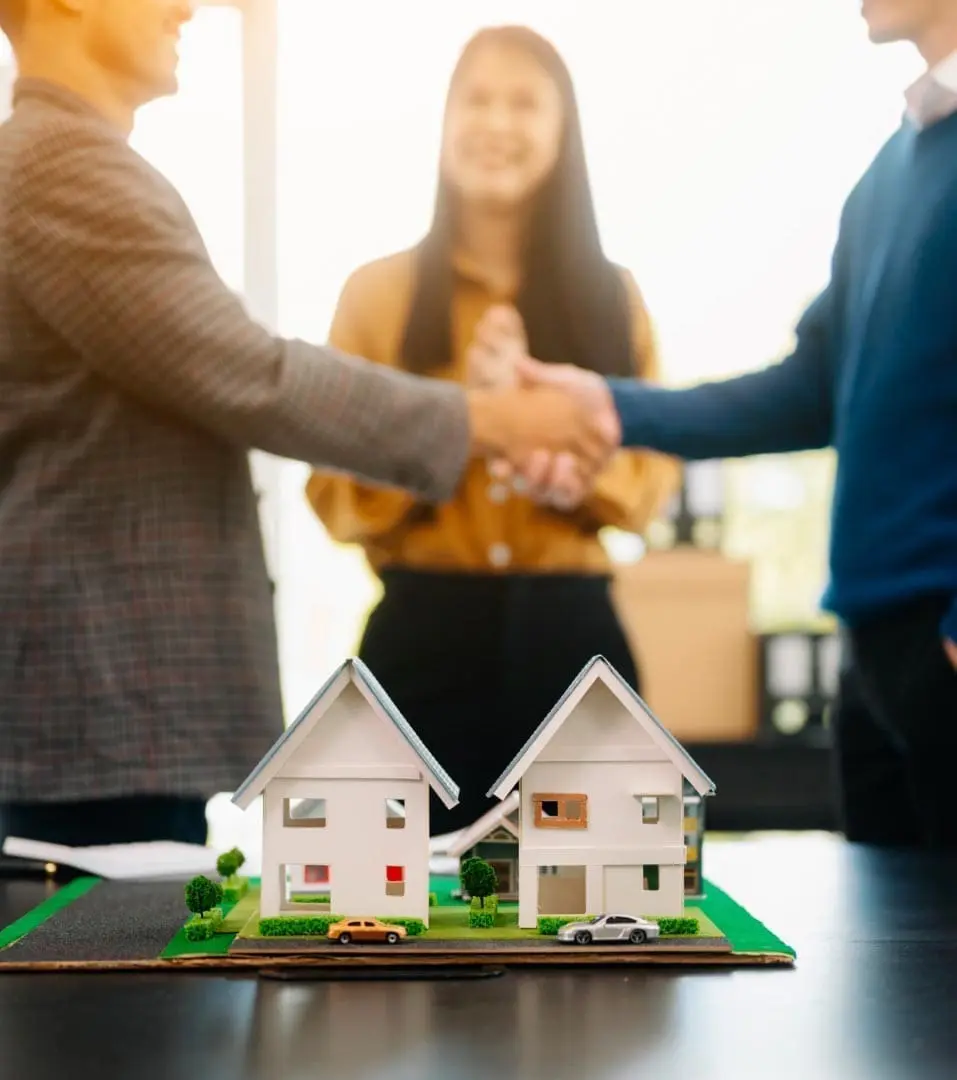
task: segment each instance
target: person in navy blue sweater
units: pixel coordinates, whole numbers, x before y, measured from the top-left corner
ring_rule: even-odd
[[[745,376],[676,391],[631,380],[603,380],[579,369],[525,362],[526,379],[575,387],[600,409],[617,408],[624,445],[645,447],[693,461],[834,447],[838,458],[832,513],[829,583],[823,604],[842,620],[849,645],[834,724],[846,836],[853,841],[938,848],[957,846],[952,774],[957,751],[957,0],[863,0],[863,14],[874,42],[911,40],[927,60],[928,72],[908,91],[906,117],[846,201],[829,284],[800,319],[795,350],[780,363]],[[541,460],[527,482],[552,493],[576,483],[555,461]]]

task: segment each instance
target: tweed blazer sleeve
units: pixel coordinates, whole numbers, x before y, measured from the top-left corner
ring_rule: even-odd
[[[441,502],[455,490],[469,454],[468,413],[461,386],[392,370],[329,348],[274,336],[254,320],[216,272],[189,211],[172,186],[107,125],[56,118],[21,153],[12,173],[6,215],[15,285],[26,305],[66,343],[78,362],[126,394],[234,444],[355,474],[376,483],[406,488],[427,499]]]

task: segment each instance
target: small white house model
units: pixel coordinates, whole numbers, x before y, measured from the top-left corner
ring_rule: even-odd
[[[333,912],[342,916],[417,917],[429,923],[429,789],[450,809],[457,805],[459,790],[405,720],[371,672],[359,659],[349,659],[339,666],[291,726],[282,735],[234,795],[233,803],[246,810],[259,795],[264,795],[260,915],[265,917],[288,913]]]
[[[539,915],[616,913],[636,915],[682,915],[685,895],[684,780],[701,796],[714,794],[715,785],[605,659],[597,656],[588,663],[488,793],[503,800],[519,789],[519,926],[534,929]]]

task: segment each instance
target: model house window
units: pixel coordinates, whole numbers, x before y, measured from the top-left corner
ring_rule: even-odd
[[[660,819],[660,801],[658,797],[642,797],[641,801],[642,813],[642,820],[643,824],[650,825],[658,824]]]
[[[645,865],[643,868],[643,887],[645,891],[659,891],[659,867],[656,865]]]
[[[329,869],[328,865],[306,865],[304,868],[304,884],[329,884]]]
[[[283,805],[283,819],[285,827],[300,827],[321,828],[326,827],[327,817],[326,800],[313,798],[285,798]]]
[[[534,794],[533,801],[536,828],[587,828],[587,796],[583,794]]]
[[[386,896],[401,897],[405,895],[405,868],[402,866],[386,866]]]
[[[385,811],[386,827],[390,829],[404,829],[406,825],[406,805],[404,799],[385,799]]]

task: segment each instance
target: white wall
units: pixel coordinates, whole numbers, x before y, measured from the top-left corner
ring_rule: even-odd
[[[656,850],[659,845],[672,845],[683,854],[683,817],[680,774],[671,766],[630,762],[585,763],[574,765],[537,761],[530,768],[521,782],[521,836],[523,856],[538,857],[547,865],[551,851],[582,852],[582,861],[597,861],[598,849],[628,853],[639,849]],[[588,797],[588,828],[543,828],[535,826],[533,795],[544,793],[585,793]],[[660,822],[653,825],[643,823],[641,803],[636,795],[644,791],[662,792],[671,788],[672,796],[660,798]],[[555,863],[576,860],[570,853],[567,859],[554,859]],[[645,858],[638,861],[665,861]]]
[[[278,914],[281,906],[279,867],[285,864],[330,866],[330,911],[343,916],[409,916],[428,920],[429,788],[423,781],[395,780],[316,780],[275,780],[267,788],[265,800],[264,847],[261,914]],[[325,798],[328,824],[323,828],[283,826],[283,800],[287,798]],[[397,798],[406,800],[406,828],[387,828],[384,801]],[[386,865],[405,866],[405,896],[386,896]]]

